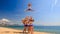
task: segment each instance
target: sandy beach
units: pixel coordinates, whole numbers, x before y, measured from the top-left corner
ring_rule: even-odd
[[[23,34],[22,30],[18,30],[10,28],[0,27],[0,34]],[[49,34],[51,33],[43,32],[38,32],[34,31],[34,34]],[[26,32],[26,34],[27,34],[27,33]]]

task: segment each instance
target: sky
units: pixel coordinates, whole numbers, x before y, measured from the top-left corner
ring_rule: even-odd
[[[21,20],[25,17],[27,16],[31,16],[35,19],[34,20],[33,24],[35,25],[44,26],[60,26],[60,0],[0,0],[0,20],[4,18],[14,22],[11,23],[15,23],[22,24]],[[32,4],[32,9],[35,11],[31,12],[26,12],[23,10],[27,9],[27,4],[30,3]]]

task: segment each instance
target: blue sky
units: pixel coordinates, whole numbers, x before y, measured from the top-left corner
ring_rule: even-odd
[[[14,23],[19,23],[20,24],[21,23],[21,19],[25,17],[26,16],[32,16],[35,20],[36,21],[32,24],[38,25],[47,26],[55,26],[53,25],[58,26],[56,25],[60,26],[60,0],[0,0],[0,19],[4,18],[8,19],[12,21],[14,21]],[[30,3],[32,4],[32,9],[36,11],[33,12],[27,12],[23,11],[27,8],[27,4]]]

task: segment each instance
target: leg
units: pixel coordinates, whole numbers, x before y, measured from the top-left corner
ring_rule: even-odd
[[[35,34],[33,32],[33,25],[31,28],[31,34]]]
[[[28,33],[30,33],[30,27],[28,27]]]
[[[26,33],[26,27],[24,27],[23,33]]]

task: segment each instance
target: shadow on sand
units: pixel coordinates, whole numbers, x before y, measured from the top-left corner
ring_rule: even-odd
[[[19,32],[13,31],[14,34],[28,34],[28,32]],[[10,31],[3,31],[5,32],[1,32],[4,33],[10,33]]]
[[[28,32],[12,32],[15,33],[26,34],[28,34]]]

